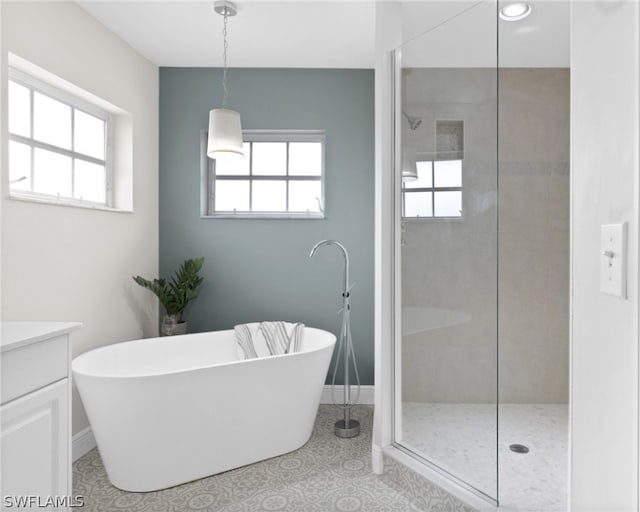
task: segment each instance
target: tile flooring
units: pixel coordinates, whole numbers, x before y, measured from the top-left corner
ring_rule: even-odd
[[[333,406],[321,405],[312,437],[308,443],[300,449],[285,455],[161,491],[145,493],[130,493],[122,491],[110,485],[98,451],[94,449],[74,463],[74,494],[84,496],[85,502],[84,512],[172,512],[195,511],[220,512],[286,511],[297,512],[378,512],[411,511],[472,512],[469,508],[441,489],[431,484],[417,484],[422,492],[407,493],[403,490],[412,487],[406,483],[408,476],[390,470],[391,479],[374,475],[371,470],[371,438],[373,411],[371,407],[359,406],[354,409],[353,417],[361,422],[362,433],[354,439],[338,439],[333,433],[333,424],[340,416],[340,410]]]
[[[567,507],[568,436],[568,406],[564,404],[501,404],[499,410],[499,429],[497,429],[496,404],[402,403],[402,444],[485,493],[493,497],[499,494],[501,508],[525,511],[548,512],[565,511]],[[526,454],[513,453],[508,446],[515,443],[526,445],[531,450]],[[496,455],[499,461],[499,476],[496,470]],[[496,439],[500,447],[496,454]]]

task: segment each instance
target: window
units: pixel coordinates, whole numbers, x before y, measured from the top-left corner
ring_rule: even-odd
[[[85,101],[15,69],[11,69],[8,82],[9,174],[9,188],[11,196],[45,200],[60,203],[110,206],[109,159],[109,114],[95,106]]]
[[[462,160],[442,160],[440,161],[417,161],[417,168],[418,180],[404,181],[402,185],[402,218],[461,218],[463,214],[462,201]]]
[[[323,218],[324,158],[324,132],[296,131],[292,132],[266,131],[244,131],[244,158],[240,160],[213,160],[206,157],[206,133],[203,142],[203,151],[207,172],[205,216],[245,217]]]

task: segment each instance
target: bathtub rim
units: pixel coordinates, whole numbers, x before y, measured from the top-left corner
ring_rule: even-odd
[[[103,379],[135,379],[160,377],[180,374],[212,368],[216,368],[239,364],[257,363],[263,361],[283,358],[321,351],[329,347],[334,348],[337,340],[336,336],[331,332],[323,329],[305,326],[305,330],[314,331],[326,335],[327,340],[323,340],[318,345],[306,350],[284,354],[245,359],[240,359],[210,364],[203,364],[180,368],[169,371],[146,373],[139,373],[127,375],[96,371],[88,371],[76,368],[82,364],[84,359],[95,358],[97,352],[122,349],[121,345],[128,344],[135,344],[154,341],[173,342],[180,343],[176,338],[186,337],[211,333],[234,333],[233,329],[199,332],[167,337],[154,337],[123,341],[101,346],[87,351],[73,358],[71,364],[73,376]]]

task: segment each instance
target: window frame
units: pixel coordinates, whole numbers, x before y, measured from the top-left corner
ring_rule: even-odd
[[[267,219],[297,219],[320,220],[326,218],[325,207],[325,179],[326,175],[325,160],[326,134],[324,130],[243,130],[243,143],[276,142],[283,143],[314,142],[321,143],[321,171],[319,177],[290,175],[288,167],[288,153],[287,157],[287,167],[285,175],[254,175],[251,161],[249,165],[249,175],[233,175],[215,176],[215,160],[207,157],[206,153],[207,139],[207,130],[201,130],[201,218]],[[223,180],[246,181],[250,184],[254,181],[278,181],[286,183],[287,191],[287,206],[289,201],[289,182],[319,181],[321,188],[319,212],[300,212],[246,211],[236,212],[215,210],[215,183],[217,179]],[[254,152],[251,151],[251,160]],[[251,198],[251,186],[249,194]]]
[[[33,186],[35,149],[41,149],[71,158],[71,179],[72,195],[75,184],[75,159],[105,167],[105,202],[101,202],[49,194],[30,190],[13,189],[9,180],[7,189],[10,198],[22,199],[51,204],[94,208],[113,209],[114,200],[113,193],[113,155],[112,151],[113,123],[112,114],[96,105],[70,92],[61,89],[15,67],[9,65],[7,83],[14,82],[30,90],[30,137],[11,133],[7,126],[8,141],[23,144],[29,147],[31,152],[30,181]],[[66,105],[71,108],[71,140],[74,140],[75,121],[74,110],[99,118],[105,122],[104,160],[48,143],[37,140],[33,137],[34,125],[34,91],[38,93]]]
[[[435,166],[436,162],[444,160],[418,158],[417,162],[424,162],[431,163],[431,187],[406,188],[404,180],[401,184],[401,205],[400,203],[402,221],[416,222],[429,221],[427,222],[454,221],[460,221],[464,220],[464,174],[462,171],[462,165],[463,159],[455,159],[461,162],[461,185],[458,187],[435,187]],[[412,193],[415,192],[431,192],[431,207],[432,215],[423,217],[419,216],[405,216],[405,201],[406,193]],[[461,196],[461,202],[462,208],[459,216],[435,216],[435,194],[438,192],[460,192]]]

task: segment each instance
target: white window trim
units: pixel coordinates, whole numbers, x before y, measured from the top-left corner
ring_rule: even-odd
[[[427,159],[418,159],[418,162],[431,162],[432,183],[432,187],[410,188],[405,188],[403,183],[401,187],[401,218],[403,222],[436,222],[449,221],[458,222],[464,220],[464,174],[461,175],[462,182],[459,187],[437,187],[433,185],[434,179],[434,167],[437,160]],[[449,191],[461,192],[462,208],[461,215],[457,216],[436,216],[434,215],[421,217],[415,216],[404,217],[404,205],[406,193],[417,192],[428,192],[432,193],[432,212],[434,212],[435,206],[435,193],[440,192],[446,192]]]
[[[214,178],[214,162],[206,156],[207,136],[207,130],[201,130],[201,218],[230,219],[296,219],[321,220],[326,218],[325,197],[325,142],[326,136],[324,130],[243,130],[243,142],[322,142],[321,167],[320,184],[321,182],[320,212],[243,212],[239,213],[225,212],[215,212],[211,210]],[[298,178],[280,177],[273,178],[285,181],[296,181]],[[247,175],[246,180],[251,181],[252,177]]]
[[[30,191],[12,189],[9,182],[7,189],[10,198],[39,203],[112,211],[121,211],[113,207],[112,164],[113,159],[112,146],[112,117],[109,112],[71,93],[61,89],[20,70],[11,66],[8,69],[8,79],[32,90],[63,103],[74,109],[81,111],[101,119],[105,122],[105,159],[103,160],[57,146],[35,140],[32,133],[30,137],[8,133],[8,139],[28,146],[32,148],[40,148],[76,159],[105,166],[105,172],[106,202],[104,203],[69,197],[64,197]],[[33,132],[33,103],[31,109],[31,129]],[[33,173],[33,156],[31,173]]]

